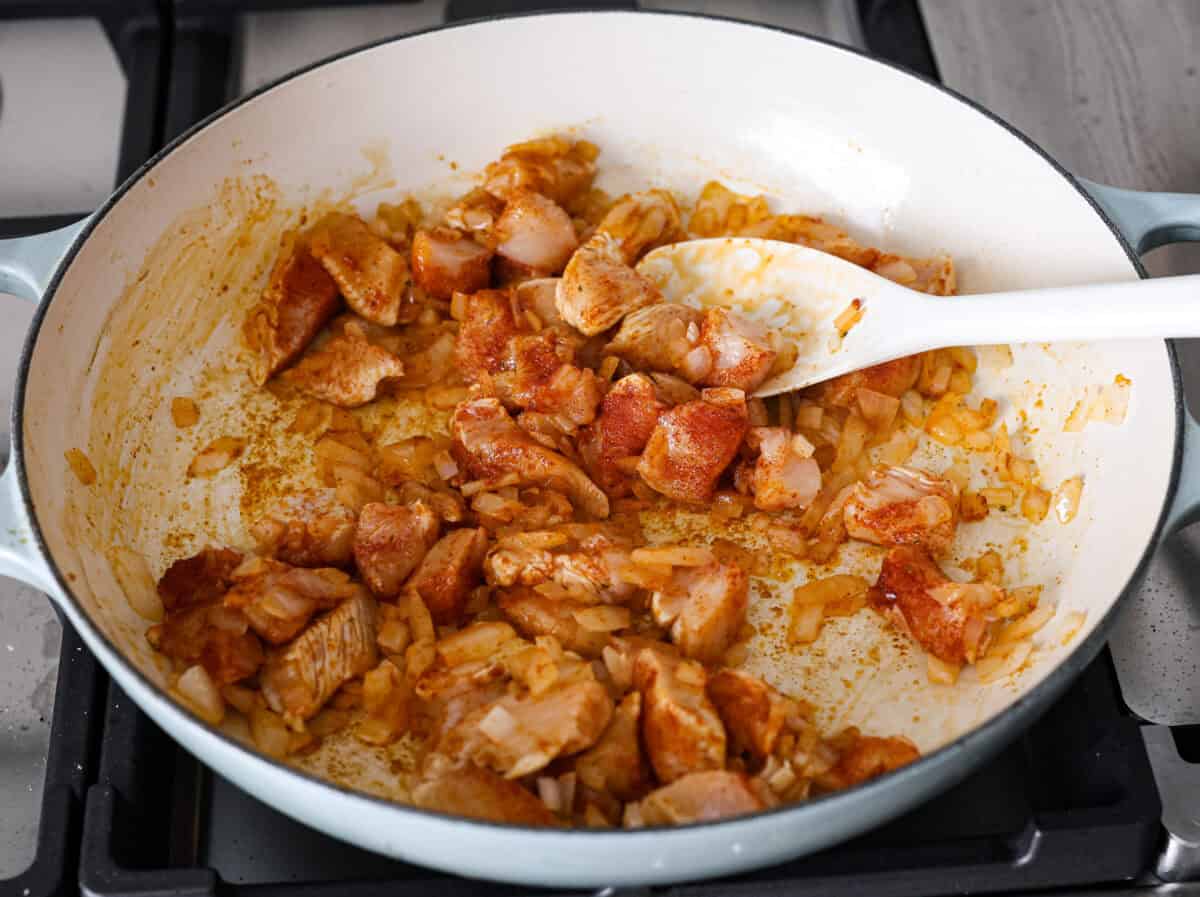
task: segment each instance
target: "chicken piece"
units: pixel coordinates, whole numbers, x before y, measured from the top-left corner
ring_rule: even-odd
[[[579,782],[586,787],[598,792],[611,795],[622,801],[634,800],[644,794],[652,784],[651,773],[641,748],[639,729],[642,701],[640,693],[632,691],[623,698],[612,715],[612,719],[597,743],[576,758],[574,768]]]
[[[727,735],[717,711],[705,693],[706,675],[703,667],[696,662],[681,660],[657,649],[643,649],[637,655],[633,668],[633,683],[642,695],[642,738],[651,764],[660,782],[670,783],[692,772],[724,768]]]
[[[569,207],[572,201],[581,197],[590,187],[595,174],[595,161],[598,151],[594,145],[584,141],[572,142],[560,135],[526,142],[508,147],[499,161],[489,164],[485,171],[484,189],[490,194],[506,200],[521,190],[529,190],[547,197],[560,205]]]
[[[541,800],[519,784],[506,779],[487,769],[469,763],[461,766],[447,768],[415,786],[412,792],[413,803],[420,808],[471,818],[517,825],[542,826],[554,826],[559,824],[558,819]]]
[[[776,802],[766,788],[743,773],[719,770],[690,773],[652,792],[626,812],[626,824],[634,826],[680,824],[710,821],[739,816],[767,809]]]
[[[711,369],[711,356],[706,348],[693,355],[699,344],[700,323],[704,314],[699,310],[683,304],[662,302],[640,308],[626,315],[613,338],[604,349],[605,353],[620,357],[636,369],[672,373],[687,371],[697,377]]]
[[[469,383],[487,382],[488,378],[513,367],[510,351],[510,342],[520,332],[514,316],[510,294],[508,290],[483,290],[465,297],[465,309],[456,344],[456,358],[459,368]]]
[[[496,603],[505,616],[522,635],[530,639],[540,636],[553,636],[559,641],[563,648],[589,658],[598,658],[609,639],[609,633],[588,631],[575,620],[574,613],[592,606],[584,602],[567,599],[548,598],[527,587],[516,587],[501,594]]]
[[[514,337],[509,346],[514,365],[511,373],[499,373],[493,381],[497,393],[506,404],[534,411],[557,415],[576,426],[591,423],[595,418],[596,409],[604,395],[602,382],[592,370],[570,364],[574,357],[574,346],[555,330],[545,329],[538,333]]]
[[[701,400],[680,405],[662,414],[647,444],[637,468],[643,480],[656,491],[682,502],[705,503],[711,499],[718,479],[735,457],[748,428],[748,414],[743,392],[735,389],[707,389],[702,392]]]
[[[431,230],[420,230],[414,235],[411,252],[411,264],[413,280],[431,298],[447,302],[455,292],[470,294],[486,288],[490,284],[492,251],[459,231],[444,227],[438,227]]]
[[[684,656],[709,664],[717,664],[734,642],[745,620],[748,603],[748,575],[737,566],[713,561],[705,566],[677,568],[665,590],[653,592],[650,605],[655,622],[669,630],[671,640]]]
[[[506,475],[516,475],[523,484],[541,485],[564,492],[575,506],[593,517],[606,518],[609,512],[608,498],[578,467],[559,453],[544,446],[516,424],[498,400],[488,398],[461,403],[455,410],[452,419],[453,453],[460,466],[476,479],[493,482]]]
[[[436,623],[440,625],[456,624],[460,622],[469,594],[482,581],[482,567],[487,548],[487,532],[482,528],[464,528],[450,531],[433,545],[424,557],[406,586],[419,595]]]
[[[491,584],[506,587],[516,585],[535,586],[552,581],[566,594],[589,603],[623,603],[632,598],[637,591],[625,575],[632,561],[633,542],[622,534],[606,528],[580,537],[575,548],[560,550],[502,547],[491,552],[485,562],[485,571]]]
[[[255,384],[262,385],[275,373],[294,361],[341,305],[336,283],[309,251],[308,244],[294,232],[286,232],[283,237],[281,250],[260,301],[249,313],[243,328],[244,340],[254,356],[251,374]]]
[[[831,744],[839,753],[839,759],[831,769],[817,778],[816,783],[821,790],[827,791],[844,789],[876,777],[919,759],[919,751],[911,741],[902,737],[890,737],[886,738],[863,736],[855,729],[849,729],[831,740]]]
[[[798,453],[792,432],[782,427],[756,427],[749,430],[746,443],[760,452],[750,476],[750,488],[753,493],[755,508],[766,511],[775,511],[805,508],[815,499],[821,488],[821,472],[817,463],[811,456],[811,446],[807,447],[808,454]]]
[[[865,479],[856,483],[843,511],[846,530],[851,537],[883,546],[922,545],[934,555],[942,555],[949,551],[955,536],[958,513],[958,490],[956,484],[916,468],[879,466],[873,469]]]
[[[544,277],[524,281],[513,289],[518,311],[526,315],[532,313],[541,325],[549,327],[566,328],[566,323],[559,314],[556,304],[556,294],[560,278],[552,277]]]
[[[606,233],[597,233],[580,246],[567,264],[557,289],[556,305],[563,319],[585,335],[591,336],[607,330],[628,314],[640,308],[662,302],[662,295],[650,280],[637,272],[624,261],[620,241]]]
[[[795,709],[794,703],[759,678],[738,670],[725,668],[718,671],[708,679],[707,693],[720,715],[729,738],[732,753],[749,753],[756,761],[763,761],[770,756],[789,716]]]
[[[312,254],[332,277],[351,308],[366,320],[385,326],[393,326],[399,322],[401,305],[409,284],[409,271],[405,258],[374,232],[357,216],[335,212],[327,215],[314,226],[310,238]]]
[[[682,224],[679,208],[671,194],[667,190],[655,189],[622,197],[605,215],[596,229],[620,241],[622,256],[625,263],[632,266],[645,254],[657,247],[687,238]]]
[[[926,551],[921,546],[902,546],[891,549],[885,557],[879,576],[870,593],[871,606],[898,622],[927,651],[948,664],[959,665],[974,661],[984,653],[992,637],[993,622],[989,618],[988,610],[1003,597],[999,587],[982,583],[957,583],[947,578]]]
[[[147,639],[158,652],[189,665],[200,663],[218,685],[230,684],[253,676],[262,664],[264,657],[260,640],[249,629],[249,622],[241,612],[228,609],[216,602],[200,604],[194,603],[168,612],[165,621],[147,629]]]
[[[525,268],[535,276],[559,274],[577,247],[578,241],[570,216],[554,201],[538,193],[527,190],[517,190],[510,196],[503,212],[495,226],[496,254]]]
[[[241,611],[257,634],[272,644],[280,644],[294,638],[318,610],[331,608],[363,591],[362,587],[352,582],[345,572],[331,568],[309,569],[289,566],[283,563],[263,558],[252,558],[233,572],[234,586],[224,595],[224,607]]]
[[[262,519],[256,522],[251,529],[260,554],[276,558],[292,566],[305,567],[347,566],[351,560],[356,521],[354,511],[338,502],[335,489],[313,489],[286,496],[273,504]]]
[[[384,349],[369,342],[365,330],[359,323],[351,321],[345,324],[341,333],[334,336],[321,347],[309,353],[296,365],[282,375],[283,379],[314,398],[347,408],[357,407],[375,399],[381,382],[389,378],[401,377],[405,371],[401,360]]]
[[[845,408],[855,408],[858,404],[858,389],[864,388],[893,397],[898,398],[915,385],[921,370],[921,356],[908,356],[856,371],[834,378],[813,388],[814,395],[820,403]]]
[[[750,394],[761,385],[769,374],[777,354],[771,346],[766,329],[761,325],[741,315],[721,308],[709,308],[704,311],[700,327],[699,345],[706,349],[711,360],[711,369],[698,381],[701,385],[738,388]]]
[[[370,503],[361,509],[353,539],[353,556],[361,576],[373,593],[380,598],[392,598],[399,594],[405,581],[437,541],[440,525],[439,517],[426,505],[418,502],[408,506]]]
[[[602,401],[598,418],[580,437],[578,448],[587,471],[594,481],[612,497],[618,497],[628,492],[629,473],[621,467],[621,463],[640,455],[649,440],[660,417],[670,406],[660,398],[655,382],[645,374],[632,374],[621,379],[612,387]]]
[[[219,600],[231,586],[233,582],[232,574],[242,561],[242,555],[234,550],[206,547],[194,556],[177,560],[170,565],[157,583],[157,592],[167,612],[201,605],[207,605]]]
[[[363,675],[377,664],[376,634],[377,626],[375,601],[363,590],[356,590],[355,595],[318,620],[293,642],[268,658],[260,677],[262,692],[270,708],[291,724],[313,717],[336,691],[352,678]]]
[[[441,740],[439,751],[452,757],[465,758],[492,769],[511,780],[538,772],[556,758],[577,753],[595,744],[608,724],[613,712],[613,703],[604,686],[593,680],[583,680],[553,687],[536,695],[508,696],[471,712]]]

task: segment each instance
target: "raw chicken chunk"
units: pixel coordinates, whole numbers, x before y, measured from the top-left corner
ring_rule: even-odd
[[[958,665],[974,661],[983,654],[991,638],[993,625],[987,611],[1002,598],[1002,591],[994,585],[979,583],[957,583],[947,578],[926,551],[921,546],[901,546],[890,550],[885,558],[878,578],[871,591],[871,602],[876,609],[895,618],[926,651],[949,664]]]
[[[398,595],[404,582],[437,541],[440,524],[438,516],[420,501],[408,506],[369,502],[359,513],[357,528],[353,537],[353,556],[361,576],[373,593],[382,598],[390,598]]]
[[[578,467],[559,453],[543,445],[518,426],[497,399],[479,399],[459,404],[452,417],[453,452],[458,463],[474,478],[487,481],[495,481],[506,475],[516,475],[521,483],[545,486],[565,493],[578,508],[595,517],[606,518],[609,512],[608,498]]]
[[[360,591],[318,620],[290,644],[276,652],[267,660],[260,678],[263,694],[270,708],[293,724],[311,718],[340,687],[354,677],[363,675],[377,664],[376,633],[376,604],[364,591]]]
[[[806,446],[806,454],[799,450],[792,432],[783,427],[755,427],[749,431],[746,443],[760,452],[749,480],[756,508],[766,511],[806,508],[821,490],[821,474],[818,464],[811,456],[811,446]]]
[[[647,648],[638,652],[633,669],[634,684],[642,696],[642,738],[651,764],[659,780],[667,784],[692,772],[722,769],[725,761],[726,739],[725,730],[714,706],[705,694],[706,676],[703,666],[691,661],[683,661],[657,649]]]
[[[224,607],[242,612],[256,633],[271,644],[280,644],[294,638],[318,610],[330,608],[363,591],[361,586],[352,582],[347,574],[340,570],[329,568],[312,569],[292,567],[280,562],[262,558],[254,558],[241,565],[233,574],[235,585],[224,595]]]
[[[732,564],[713,562],[703,566],[676,568],[666,589],[653,593],[651,600],[651,611],[657,624],[669,630],[671,640],[684,656],[709,664],[718,663],[734,642],[745,620],[748,601],[748,577],[740,568]]]
[[[356,519],[354,511],[338,502],[335,489],[313,489],[286,496],[274,503],[252,529],[260,553],[275,558],[293,566],[310,567],[344,567],[351,562]]]
[[[321,347],[309,353],[296,365],[282,375],[285,380],[314,398],[347,408],[357,407],[375,399],[382,380],[403,376],[404,366],[399,358],[368,340],[365,329],[359,322],[350,321],[345,324],[341,333],[334,336]]]
[[[555,275],[561,271],[578,245],[575,230],[569,215],[555,202],[540,194],[527,190],[518,190],[511,195],[495,227],[496,251],[497,255],[524,267],[536,276]]]
[[[616,333],[605,348],[605,352],[621,358],[638,370],[690,374],[695,381],[711,369],[711,356],[706,349],[699,347],[699,329],[703,314],[700,310],[682,304],[661,302],[640,308],[626,315]]]
[[[902,737],[882,737],[862,736],[853,728],[832,739],[832,745],[841,752],[834,767],[818,778],[817,783],[823,790],[837,790],[850,787],[913,762],[919,758],[919,752],[912,742]]]
[[[597,420],[583,432],[579,441],[579,451],[588,472],[596,483],[612,497],[627,493],[631,471],[620,464],[641,455],[660,417],[671,406],[661,398],[655,382],[646,374],[633,374],[619,380],[604,397]]]
[[[559,824],[557,819],[541,800],[517,783],[506,779],[487,769],[469,763],[458,767],[447,765],[445,769],[419,783],[412,791],[413,803],[420,808],[489,821],[532,826],[553,826]]]
[[[531,639],[541,636],[554,636],[564,648],[586,657],[598,657],[609,640],[608,633],[590,631],[581,626],[574,617],[575,613],[591,606],[585,602],[559,598],[549,598],[527,587],[516,587],[501,594],[497,600],[497,604],[505,616],[522,635]]]
[[[587,336],[599,334],[617,323],[626,315],[640,308],[664,301],[660,293],[651,281],[631,268],[624,260],[620,241],[606,233],[597,233],[580,246],[567,264],[557,289],[557,308],[565,321]]]
[[[854,538],[884,546],[921,545],[937,556],[948,552],[954,540],[958,514],[958,489],[953,483],[922,470],[906,467],[881,467],[872,470],[865,479],[856,483],[844,509],[844,520],[847,533]]]
[[[642,455],[637,469],[643,480],[656,491],[680,501],[698,503],[710,500],[721,475],[735,457],[748,428],[748,415],[743,392],[735,389],[708,389],[703,391],[701,400],[683,404],[664,413],[659,419]]]
[[[652,783],[650,771],[642,751],[640,740],[640,720],[642,700],[640,693],[633,692],[626,695],[617,707],[608,726],[597,743],[576,758],[574,769],[581,784],[598,792],[611,795],[622,801],[634,800],[645,793]]]
[[[764,810],[773,805],[774,800],[767,789],[755,780],[742,773],[722,770],[691,773],[650,793],[631,809],[626,809],[626,824],[630,826],[680,824],[710,821],[739,816]]]
[[[747,752],[760,762],[770,756],[789,716],[794,710],[793,703],[759,678],[739,670],[721,669],[710,677],[707,684],[707,694],[716,707],[728,734],[732,752]]]
[[[487,547],[487,535],[484,529],[463,528],[450,531],[433,545],[425,556],[407,584],[407,588],[419,595],[437,624],[459,624],[470,593],[482,581],[482,566]]]
[[[707,351],[711,364],[710,370],[697,382],[706,386],[731,387],[751,393],[763,383],[769,374],[777,354],[771,346],[765,327],[739,314],[720,308],[708,308],[703,314],[700,327],[699,344]]]
[[[312,255],[306,242],[294,232],[284,233],[281,250],[261,299],[246,319],[243,332],[245,341],[253,354],[252,377],[257,384],[262,385],[274,374],[295,360],[336,312],[341,304],[336,283]]]
[[[447,302],[455,292],[470,293],[485,289],[490,283],[492,251],[461,232],[450,228],[439,227],[432,230],[420,230],[414,235],[411,252],[412,275],[415,283],[431,298]]]
[[[311,252],[336,282],[348,305],[363,318],[385,327],[399,323],[401,306],[409,284],[408,266],[404,257],[376,234],[357,216],[336,212],[327,215],[316,224],[311,233]]]

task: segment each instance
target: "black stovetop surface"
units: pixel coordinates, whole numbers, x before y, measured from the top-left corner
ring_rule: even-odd
[[[378,857],[325,837],[277,813],[214,775],[175,745],[115,687],[69,628],[65,627],[36,859],[25,873],[0,883],[0,896],[38,897],[83,892],[101,897],[233,895],[331,897],[498,895],[536,893],[530,889],[469,881]],[[1161,838],[1159,798],[1137,722],[1123,706],[1106,650],[1035,727],[978,772],[927,804],[882,828],[815,856],[730,879],[654,890],[680,897],[755,895],[932,895],[972,892],[1020,892],[1134,880],[1149,866]],[[129,79],[120,178],[193,122],[225,103],[236,77],[236,16],[242,10],[336,5],[332,2],[205,0],[0,0],[0,22],[8,16],[91,15],[101,18]],[[856,0],[867,48],[933,77],[938,76],[915,0]],[[552,1],[452,0],[447,13],[459,17],[572,4]],[[0,220],[0,236],[43,230],[64,220]]]

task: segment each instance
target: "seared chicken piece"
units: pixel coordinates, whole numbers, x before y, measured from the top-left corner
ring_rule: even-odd
[[[495,227],[496,254],[543,276],[559,273],[579,244],[570,216],[557,204],[543,195],[527,190],[518,190],[511,195]]]
[[[748,601],[748,577],[740,568],[731,564],[713,562],[703,566],[677,568],[672,575],[671,582],[664,590],[653,593],[650,606],[656,623],[669,630],[670,638],[684,656],[709,664],[717,664],[734,642],[745,620]]]
[[[735,457],[748,428],[748,414],[743,392],[735,389],[705,389],[700,400],[675,407],[661,415],[636,468],[644,481],[655,490],[679,501],[699,503],[710,501],[719,477]]]
[[[755,505],[759,510],[774,511],[806,508],[819,493],[821,486],[821,473],[817,462],[808,454],[802,454],[797,451],[793,433],[784,427],[756,427],[749,430],[746,443],[759,451],[750,479]],[[806,450],[811,453],[811,445]]]
[[[411,253],[412,275],[415,283],[431,298],[447,302],[456,291],[469,294],[486,288],[490,281],[491,250],[455,229],[438,227],[431,230],[420,230],[414,235]]]
[[[438,516],[426,505],[417,502],[409,506],[369,503],[361,509],[353,539],[353,556],[361,576],[373,593],[382,598],[391,598],[399,594],[404,582],[437,541],[440,524]]]
[[[739,670],[725,668],[718,671],[708,679],[707,694],[714,704],[723,722],[730,741],[731,753],[747,752],[759,761],[765,760],[772,753],[789,715],[793,710],[793,703],[761,679]]]
[[[488,165],[485,171],[484,189],[490,194],[506,200],[522,189],[542,194],[560,205],[566,206],[586,192],[591,185],[595,172],[595,161],[598,151],[595,146],[584,141],[572,142],[561,136],[526,141],[509,147],[498,161]]]
[[[459,367],[468,382],[487,382],[488,377],[513,368],[509,344],[520,332],[514,316],[510,292],[506,290],[483,290],[465,297],[465,312],[456,343],[456,358]]]
[[[256,384],[262,385],[275,373],[295,360],[340,306],[337,284],[310,253],[307,243],[294,232],[286,232],[283,237],[281,250],[259,303],[248,313],[243,332],[245,341],[255,357],[251,373]]]
[[[559,453],[544,446],[518,426],[497,399],[478,399],[462,403],[456,408],[452,418],[453,452],[458,463],[474,478],[487,481],[497,480],[506,475],[516,475],[522,483],[545,486],[565,493],[578,508],[595,517],[608,517],[609,509],[607,497],[579,468]]]
[[[890,550],[884,560],[878,579],[872,588],[870,597],[872,605],[901,624],[924,649],[948,664],[959,665],[976,660],[987,648],[993,629],[988,610],[1003,597],[999,587],[982,583],[957,583],[947,578],[921,546],[901,546]]]
[[[470,592],[482,581],[482,566],[487,547],[487,535],[484,529],[465,528],[451,531],[437,541],[425,556],[406,586],[419,595],[436,623],[443,625],[459,623]]]
[[[242,563],[242,554],[232,550],[206,547],[194,556],[177,560],[170,565],[157,583],[157,592],[166,611],[181,610],[193,606],[210,604],[220,599],[233,583],[232,573]]]
[[[908,356],[856,371],[834,378],[813,388],[814,393],[821,403],[846,408],[858,407],[858,389],[864,388],[893,397],[898,398],[915,385],[922,369],[920,356]]]
[[[409,284],[408,266],[404,257],[376,234],[357,216],[335,212],[327,215],[316,224],[311,233],[311,252],[336,282],[348,305],[363,318],[384,326],[392,326],[398,323],[402,304]]]
[[[210,602],[201,604],[191,603],[168,612],[164,621],[147,629],[147,639],[154,648],[166,656],[189,665],[200,663],[218,685],[230,684],[254,675],[264,660],[261,642],[249,628],[249,624],[244,615],[237,611],[228,609],[217,603]]]
[[[308,567],[341,567],[350,564],[356,523],[354,511],[338,502],[335,489],[313,489],[286,496],[273,504],[265,516],[254,524],[251,531],[258,544],[258,553],[275,558],[293,566]]]
[[[687,238],[682,224],[679,208],[669,191],[655,189],[622,197],[605,215],[596,229],[615,238],[620,242],[622,256],[626,264],[633,266],[645,254],[657,247]]]
[[[595,744],[576,759],[574,769],[581,784],[598,792],[611,795],[622,801],[634,800],[645,793],[652,784],[651,774],[641,748],[639,729],[642,700],[638,691],[626,695],[617,707],[607,728]]]
[[[632,542],[618,533],[602,530],[581,538],[576,548],[569,550],[554,550],[507,547],[498,548],[490,553],[484,565],[489,583],[504,587],[518,585],[533,586],[552,581],[567,593],[590,603],[623,603],[634,596],[636,588],[628,582],[623,574],[631,562]]]
[[[599,657],[609,638],[609,633],[590,631],[581,626],[574,617],[574,612],[587,609],[590,605],[581,601],[551,598],[542,595],[528,587],[516,587],[499,595],[496,603],[505,616],[522,635],[530,639],[540,636],[552,636],[558,639],[563,648],[589,658]]]
[[[861,735],[853,728],[834,738],[831,743],[836,749],[840,748],[840,756],[833,768],[819,777],[815,783],[824,791],[843,789],[873,778],[913,762],[919,758],[919,751],[911,741],[902,737],[881,738]]]
[[[707,386],[732,387],[751,393],[767,379],[777,354],[770,346],[767,331],[762,325],[722,308],[708,308],[703,314],[700,327],[699,344],[706,349],[711,360],[711,369],[697,382]]]
[[[557,290],[556,305],[564,320],[587,336],[596,335],[612,327],[626,315],[640,308],[662,302],[662,296],[652,282],[625,263],[620,241],[606,233],[597,233],[580,246],[567,264]]]
[[[417,807],[472,818],[518,825],[543,826],[555,826],[560,822],[543,802],[519,784],[508,780],[491,771],[469,763],[458,767],[449,766],[414,787],[412,793],[413,802]]]
[[[400,359],[384,349],[369,342],[362,324],[351,321],[345,324],[341,333],[334,336],[320,348],[308,354],[296,365],[281,376],[303,392],[316,398],[342,407],[353,408],[374,400],[381,382],[386,379],[403,376],[404,366]]]
[[[921,545],[937,556],[949,551],[955,536],[958,512],[958,488],[949,481],[916,468],[880,466],[873,469],[864,480],[857,482],[844,508],[844,520],[847,532],[851,537],[883,546]]]
[[[633,669],[634,686],[642,693],[642,738],[651,764],[660,782],[670,783],[692,772],[724,768],[727,735],[716,710],[705,694],[706,673],[700,664],[675,658],[660,650],[649,648],[638,652]]]
[[[612,716],[613,704],[604,686],[592,679],[555,686],[537,695],[507,696],[471,712],[442,740],[438,750],[454,757],[464,756],[511,779],[520,778],[540,770],[557,757],[570,755],[588,748],[598,740]]]
[[[611,496],[619,496],[627,492],[630,472],[619,464],[637,456],[643,451],[660,417],[670,406],[660,398],[655,382],[648,376],[640,373],[624,377],[612,387],[602,401],[598,418],[581,436],[578,446],[587,471],[595,482]]]
[[[354,677],[362,675],[377,664],[376,633],[376,603],[364,590],[358,590],[355,595],[318,620],[294,641],[268,658],[260,677],[263,695],[271,709],[280,714],[290,723],[311,718],[340,687]]]
[[[694,373],[707,372],[711,367],[711,358],[706,349],[691,355],[699,346],[699,329],[703,314],[700,310],[682,304],[661,302],[638,309],[626,315],[613,338],[605,348],[605,352],[623,359],[636,369],[672,373],[690,371]]]
[[[733,817],[761,811],[773,805],[775,800],[764,786],[742,773],[722,770],[691,773],[652,792],[639,802],[632,812],[626,811],[626,825],[659,825],[701,822]]]
[[[242,612],[258,635],[272,644],[281,644],[295,637],[316,611],[333,607],[363,591],[344,571],[330,568],[312,569],[292,567],[280,562],[262,558],[253,558],[242,564],[233,574],[234,584],[224,597],[224,607]]]

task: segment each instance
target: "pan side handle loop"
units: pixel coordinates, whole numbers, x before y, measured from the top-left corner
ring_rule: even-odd
[[[1167,243],[1200,241],[1200,195],[1130,190],[1100,184],[1077,177],[1078,183],[1097,203],[1138,255]],[[1182,417],[1182,453],[1179,471],[1179,480],[1164,522],[1164,537],[1200,519],[1200,425],[1185,404]]]
[[[85,217],[79,221],[59,229],[40,234],[10,239],[0,240],[0,293],[8,293],[34,303],[40,302],[58,266],[76,239],[83,231],[89,219]]]
[[[85,228],[88,217],[63,228],[41,234],[0,241],[0,293],[7,293],[34,303],[40,302],[61,262]],[[17,465],[10,460],[0,478],[0,574],[19,580],[53,596],[57,596],[58,588],[51,570],[41,555],[19,485]]]

